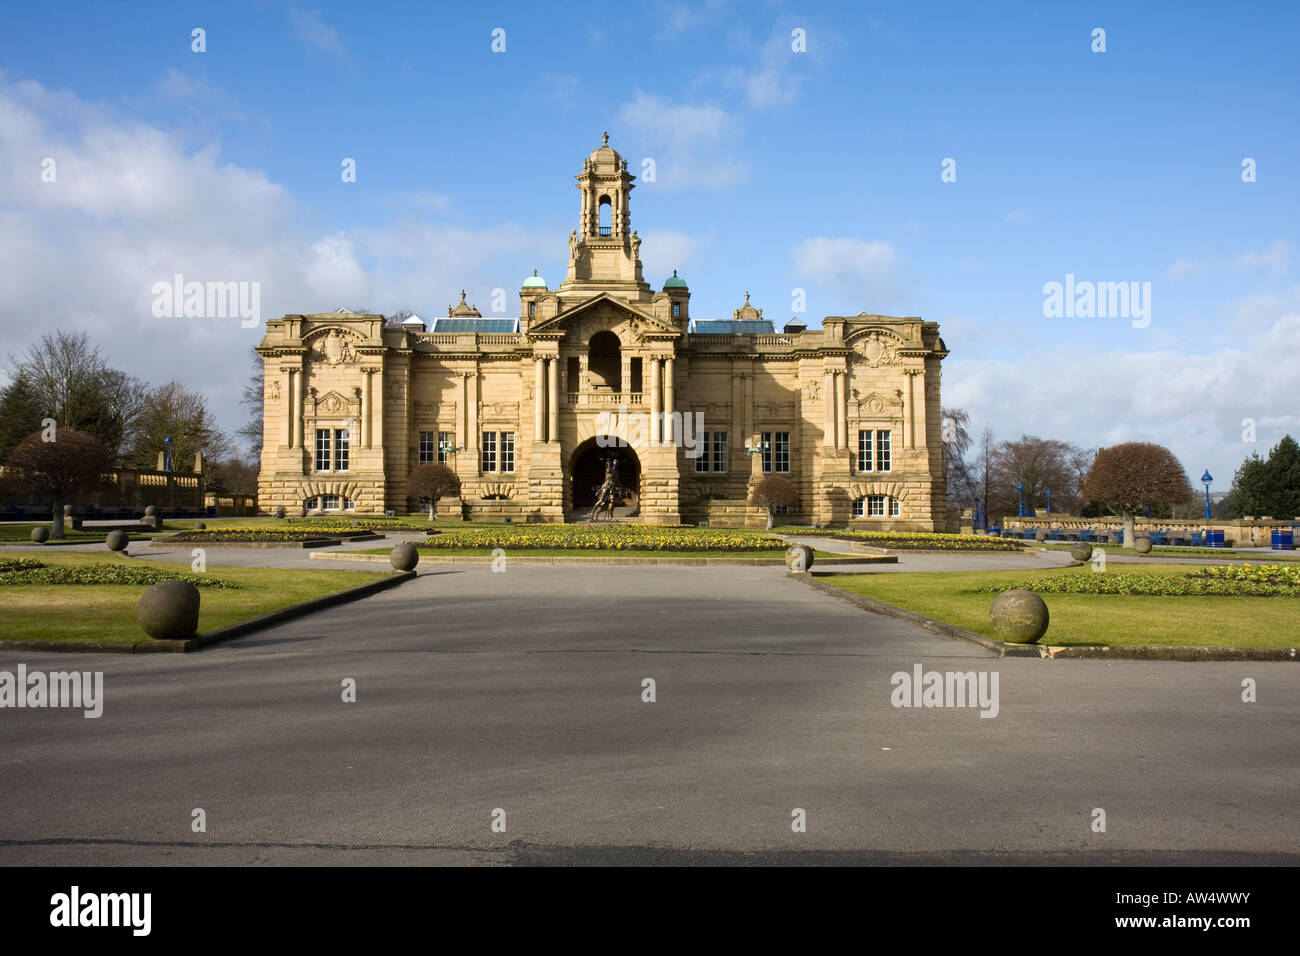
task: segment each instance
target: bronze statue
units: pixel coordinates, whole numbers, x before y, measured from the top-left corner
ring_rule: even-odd
[[[600,513],[607,513],[610,520],[614,520],[614,509],[618,499],[617,472],[617,464],[615,459],[609,459],[606,463],[606,477],[596,494],[596,500],[589,515],[589,520],[598,522]]]

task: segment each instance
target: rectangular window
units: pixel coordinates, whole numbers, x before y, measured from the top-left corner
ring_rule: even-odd
[[[437,460],[437,449],[434,432],[422,431],[419,434],[418,453],[418,464],[432,463]]]
[[[771,435],[771,470],[775,473],[789,473],[790,469],[789,444],[789,432],[766,433]]]
[[[864,514],[864,498],[858,498],[853,501],[852,506],[852,517],[862,517]]]
[[[772,432],[763,432],[760,436],[760,447],[761,469],[763,473],[770,473],[772,469]]]
[[[858,438],[858,471],[863,472],[872,472],[873,454],[873,445],[872,438],[874,433],[870,430],[860,430]]]
[[[695,470],[698,474],[710,471],[710,439],[711,433],[704,432],[699,435],[697,440],[698,444],[695,450],[701,452],[695,460]]]
[[[867,516],[874,517],[883,517],[885,514],[885,496],[875,495],[867,497]]]
[[[452,432],[437,432],[437,454],[436,461],[441,464],[446,464],[448,455],[447,448],[454,447],[453,436]]]
[[[900,503],[899,499],[891,497],[889,500],[889,515],[892,517],[896,517],[900,516]]]
[[[680,317],[680,303],[674,303],[672,307],[672,314],[674,318]]]
[[[481,450],[481,470],[486,473],[497,471],[496,436],[495,432],[483,432]]]
[[[500,469],[502,473],[513,473],[515,469],[514,466],[514,432],[505,432],[500,435],[501,441],[501,467]]]
[[[891,430],[878,430],[876,434],[876,472],[887,472],[891,470]]]
[[[331,459],[330,448],[331,450],[330,433],[329,429],[316,429],[316,454],[315,467],[317,471],[326,471],[330,470]]]
[[[349,433],[347,429],[334,429],[334,471],[349,471]]]
[[[713,432],[712,437],[713,472],[724,472],[728,470],[727,464],[728,448],[728,436],[726,432]]]

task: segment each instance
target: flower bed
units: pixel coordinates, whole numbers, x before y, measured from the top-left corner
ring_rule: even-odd
[[[0,559],[0,585],[150,585],[166,580],[178,579],[202,588],[234,589],[238,587],[234,583],[210,576],[176,572],[138,565],[103,562],[96,563],[49,566],[33,559]]]
[[[1006,552],[1018,552],[1024,550],[1020,541],[989,536],[924,532],[903,532],[812,529],[793,527],[782,527],[777,529],[781,533],[826,537],[858,541],[871,546],[901,550],[989,551]]]
[[[286,528],[224,528],[182,531],[168,537],[171,541],[216,543],[225,542],[296,542],[324,538],[334,538],[363,536],[371,533],[370,529],[333,524],[322,524],[310,527]]]
[[[446,532],[432,536],[419,546],[428,550],[481,549],[575,550],[701,552],[746,552],[783,551],[787,546],[782,540],[763,533],[742,531],[700,529],[683,526],[627,525],[592,526],[578,525],[534,525],[521,527],[483,528]]]
[[[1101,573],[1079,572],[988,585],[978,590],[995,593],[1018,588],[1044,593],[1160,596],[1249,596],[1253,597],[1300,596],[1300,569],[1273,565],[1256,566],[1241,565],[1203,568],[1184,575],[1109,571]]]

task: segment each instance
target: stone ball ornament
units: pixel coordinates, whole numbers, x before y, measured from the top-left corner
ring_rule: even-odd
[[[418,550],[411,543],[402,543],[394,547],[390,553],[390,562],[393,568],[399,571],[410,571],[415,569],[418,564],[419,558]]]
[[[50,529],[43,526],[39,526],[32,529],[29,536],[31,541],[35,543],[43,543],[50,539]]]
[[[1093,545],[1085,543],[1078,543],[1073,546],[1070,551],[1071,557],[1075,560],[1081,562],[1086,562],[1091,559],[1093,552]]]
[[[153,505],[148,505],[144,510],[144,515],[147,517],[152,517],[157,515],[157,508]]]
[[[278,506],[274,512],[274,516],[279,519],[283,519],[286,515],[286,509],[282,506]]]
[[[138,604],[137,619],[140,627],[149,637],[158,640],[186,640],[197,632],[200,606],[200,592],[195,586],[186,582],[174,579],[159,582],[149,587],[142,596]]]
[[[795,544],[788,548],[785,554],[785,562],[790,570],[796,572],[806,572],[811,568],[814,562],[814,552],[811,547],[801,544]]]
[[[1152,545],[1149,537],[1138,537],[1134,544],[1134,550],[1140,554],[1147,554],[1151,552]]]
[[[194,524],[193,528],[196,530],[206,530],[207,527],[205,522],[199,521]]]
[[[108,549],[115,552],[125,552],[129,543],[129,537],[126,532],[119,530],[113,530],[108,533],[105,540],[105,543]]]
[[[1048,608],[1040,596],[1030,590],[1014,589],[999,594],[991,604],[989,615],[991,624],[998,639],[1007,643],[1024,644],[1034,643],[1046,633],[1049,623]]]

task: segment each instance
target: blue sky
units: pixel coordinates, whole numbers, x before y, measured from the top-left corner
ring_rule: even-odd
[[[263,315],[363,306],[438,315],[462,289],[489,315],[493,288],[507,289],[507,315],[517,313],[517,286],[535,267],[555,286],[561,280],[579,204],[573,178],[606,129],[634,173],[653,158],[657,181],[639,183],[630,207],[649,281],[658,287],[675,267],[690,282],[694,317],[728,317],[746,292],[779,325],[791,317],[792,289],[807,290],[807,319],[868,311],[938,320],[952,355],[944,364],[945,405],[963,406],[1001,437],[1035,434],[1088,446],[1153,439],[1173,447],[1194,479],[1207,464],[1224,486],[1243,457],[1300,428],[1300,282],[1297,278],[1300,140],[1296,4],[1008,4],[550,3],[458,5],[259,2],[212,4],[53,4],[10,6],[0,44],[0,330],[13,352],[56,323],[88,329],[116,363],[155,382],[174,377],[206,393],[227,428],[241,422],[237,398],[258,333],[226,320],[157,319],[150,312],[152,282],[170,277],[261,282]],[[1043,286],[1070,273],[1085,281],[1151,283],[1151,325],[1138,329],[1126,318],[1046,318]],[[58,160],[58,182],[40,182],[44,157]],[[1257,444],[1241,441],[1243,418],[1257,421]],[[340,181],[343,158],[356,159],[357,182]],[[191,51],[193,28],[206,30],[206,53]],[[1243,158],[1256,160],[1257,181],[1242,183]],[[806,31],[806,53],[791,51],[793,29]],[[493,29],[505,29],[505,53],[491,51]],[[1106,52],[1092,52],[1094,28],[1106,30]],[[941,182],[941,163],[955,160],[956,182]]]

